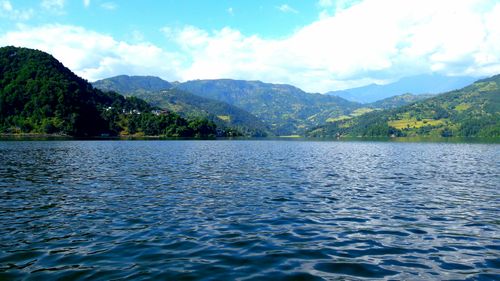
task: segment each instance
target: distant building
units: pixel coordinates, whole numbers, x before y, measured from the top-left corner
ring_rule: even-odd
[[[166,115],[170,113],[168,112],[170,111],[161,109],[159,110],[153,110],[150,112],[158,116],[161,115]]]

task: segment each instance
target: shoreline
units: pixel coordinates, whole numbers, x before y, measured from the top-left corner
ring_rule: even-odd
[[[82,137],[77,137],[61,134],[0,134],[0,141],[27,141],[31,140],[35,141],[80,140],[105,140],[109,141],[146,140],[215,140],[232,140],[236,141],[240,140],[267,141],[273,140],[290,141],[316,141],[325,142],[329,141],[348,142],[365,142],[369,141],[382,142],[396,142],[427,143],[431,142],[446,143],[479,143],[500,144],[500,138],[468,137],[432,137],[428,136],[408,137],[342,137],[338,138],[334,137],[306,137],[295,135],[293,137],[287,136],[255,137],[212,137],[200,138],[178,137],[150,136],[104,136]]]

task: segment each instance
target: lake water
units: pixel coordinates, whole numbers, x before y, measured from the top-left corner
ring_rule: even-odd
[[[500,144],[400,143],[386,142],[234,141],[4,141],[0,145],[0,280],[28,279],[33,280],[119,280],[123,279],[188,280],[342,280],[346,279],[437,280],[447,279],[500,280]]]

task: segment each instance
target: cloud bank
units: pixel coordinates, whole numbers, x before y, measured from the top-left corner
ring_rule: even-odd
[[[465,75],[480,76],[500,73],[500,4],[496,1],[430,1],[372,0],[332,6],[332,1],[317,2],[323,11],[316,21],[297,30],[287,38],[273,39],[263,38],[257,35],[246,35],[235,29],[228,27],[217,30],[204,30],[194,26],[164,27],[160,31],[176,48],[169,49],[146,42],[133,44],[116,40],[110,36],[87,30],[81,27],[62,25],[48,25],[37,27],[22,26],[18,29],[0,35],[0,45],[15,45],[37,48],[51,53],[78,74],[91,81],[119,74],[133,74],[156,75],[168,80],[208,79],[214,78],[256,79],[268,82],[292,84],[312,92],[321,92],[357,86],[374,82],[383,82],[406,76],[432,72],[448,75]]]
[[[180,67],[176,54],[167,52],[158,47],[148,43],[131,44],[116,40],[110,36],[87,30],[81,27],[61,25],[48,25],[34,28],[24,26],[17,31],[9,32],[0,37],[0,45],[7,45],[24,46],[44,51],[52,54],[70,69],[87,80],[92,81],[120,74],[127,74],[136,75],[149,74],[172,79],[179,79]]]

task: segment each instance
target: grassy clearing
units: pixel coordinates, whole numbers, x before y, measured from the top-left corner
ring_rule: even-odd
[[[462,103],[460,104],[454,107],[456,108],[453,108],[457,111],[464,111],[470,108],[471,106],[471,105],[466,103]]]
[[[374,109],[368,108],[360,108],[353,111],[353,112],[348,115],[344,115],[337,117],[333,118],[329,118],[325,121],[328,122],[333,122],[345,120],[360,116],[370,112],[374,111]]]
[[[350,116],[351,116],[355,117],[360,116],[367,113],[374,111],[374,109],[368,108],[360,108],[358,109],[357,109],[350,114]]]
[[[229,122],[231,119],[232,118],[228,115],[219,115],[216,117],[222,120],[222,121]]]
[[[325,121],[328,122],[333,122],[349,119],[353,118],[352,117],[345,115],[344,115],[337,117],[333,118],[329,118]]]
[[[437,126],[445,124],[445,120],[424,119],[420,121],[419,121],[415,119],[403,119],[401,120],[397,120],[389,121],[388,124],[390,126],[400,130],[408,128],[417,129],[421,127],[428,126]]]
[[[479,89],[477,90],[480,91],[493,91],[498,89],[497,84],[494,82],[478,82],[474,84],[477,85]]]

